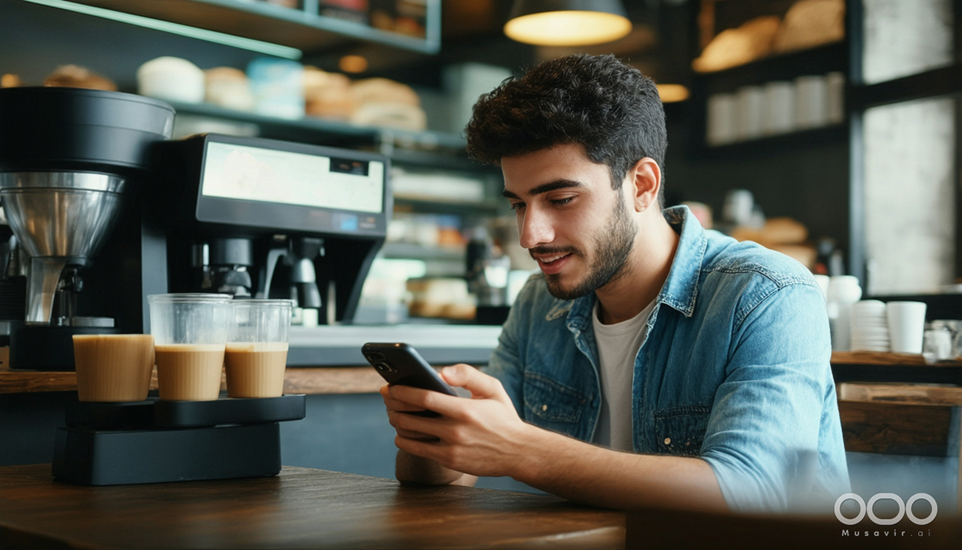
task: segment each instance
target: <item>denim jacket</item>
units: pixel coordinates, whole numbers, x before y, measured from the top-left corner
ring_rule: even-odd
[[[712,467],[728,506],[734,510],[780,510],[829,506],[850,487],[830,360],[831,346],[824,298],[810,273],[793,259],[750,242],[738,242],[715,231],[705,231],[685,206],[663,212],[680,237],[670,272],[646,325],[647,337],[635,360],[632,387],[633,448],[638,453],[701,457]],[[529,279],[509,314],[487,372],[500,379],[522,418],[531,424],[590,442],[598,423],[602,398],[596,345],[591,322],[594,293],[568,302],[551,297],[540,273]]]

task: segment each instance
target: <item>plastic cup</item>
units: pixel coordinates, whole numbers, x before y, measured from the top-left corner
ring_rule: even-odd
[[[152,335],[128,334],[95,334],[93,335],[73,335],[73,341],[79,401],[86,402],[129,402],[146,400],[151,376],[154,366],[154,351]]]
[[[887,302],[886,308],[890,338],[890,347],[893,352],[916,354],[922,353],[925,324],[926,304],[922,302],[900,301]]]
[[[230,338],[227,344],[225,357],[228,397],[245,398],[280,397],[283,392],[292,308],[290,300],[251,300],[236,300],[231,305],[232,318]]]
[[[216,400],[219,396],[226,344],[230,331],[230,308],[231,296],[216,294],[162,294],[148,296],[151,330],[154,339],[160,399],[164,400],[203,401]]]

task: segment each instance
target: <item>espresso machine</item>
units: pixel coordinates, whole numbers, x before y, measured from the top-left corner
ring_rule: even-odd
[[[388,176],[389,160],[381,154],[264,139],[203,134],[154,144],[151,154],[155,184],[146,215],[155,220],[165,245],[166,258],[144,258],[159,269],[166,269],[169,292],[225,292],[241,299],[248,297],[291,299],[295,303],[295,324],[308,325],[350,323],[356,310],[364,280],[385,238],[392,205]]]
[[[6,238],[3,278],[0,282],[0,319],[9,322],[11,367],[42,370],[69,370],[73,368],[72,339],[73,334],[124,332],[142,332],[140,296],[163,288],[146,289],[142,284],[136,228],[140,222],[140,197],[148,178],[148,157],[151,144],[171,138],[175,110],[163,102],[130,94],[73,88],[28,87],[0,89],[0,199],[8,226],[0,227],[0,237]]]

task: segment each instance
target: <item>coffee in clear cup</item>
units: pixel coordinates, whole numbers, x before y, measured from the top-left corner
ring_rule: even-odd
[[[150,311],[151,333],[154,339],[158,378],[159,396],[163,400],[205,401],[219,398],[227,338],[230,333],[230,304],[232,296],[217,294],[186,293],[149,295],[148,300]]]
[[[232,318],[230,334],[225,357],[228,397],[245,398],[280,397],[283,392],[292,308],[292,303],[288,300],[247,299],[234,301],[231,305]]]
[[[73,335],[73,343],[79,402],[130,402],[146,400],[154,364],[154,347],[151,335],[133,334],[93,334],[89,335]]]

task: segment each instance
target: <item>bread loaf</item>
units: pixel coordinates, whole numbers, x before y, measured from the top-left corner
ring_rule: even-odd
[[[370,78],[354,82],[352,88],[360,103],[399,103],[419,107],[420,99],[416,92],[409,86],[398,82],[383,78]]]
[[[83,67],[75,65],[64,65],[59,67],[45,78],[43,85],[53,87],[68,87],[94,89],[113,91],[117,90],[116,84],[112,81]]]
[[[254,101],[247,76],[244,72],[238,69],[227,67],[217,67],[205,71],[205,99],[208,103],[242,111],[249,111],[253,109]]]
[[[786,14],[783,22],[775,38],[773,52],[784,52],[809,48],[845,39],[845,0],[801,0],[792,5]]]
[[[304,70],[304,84],[305,110],[308,115],[327,118],[350,119],[359,104],[351,85],[350,79],[343,74],[326,72],[314,67],[306,66]]]
[[[771,52],[773,42],[780,25],[780,18],[776,16],[762,16],[751,20],[734,29],[728,29],[715,36],[705,48],[701,56],[693,61],[693,68],[699,72],[711,72],[725,69],[750,62],[766,56]]]

